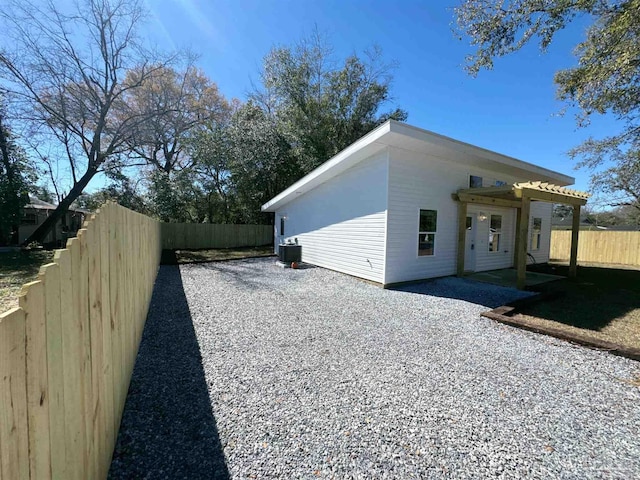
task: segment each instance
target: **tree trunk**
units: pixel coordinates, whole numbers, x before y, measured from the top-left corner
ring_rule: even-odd
[[[57,207],[35,231],[23,242],[22,246],[25,246],[33,242],[42,243],[49,233],[55,226],[60,218],[66,214],[70,206],[80,195],[97,172],[95,169],[89,169],[72,188],[68,194],[60,202]]]

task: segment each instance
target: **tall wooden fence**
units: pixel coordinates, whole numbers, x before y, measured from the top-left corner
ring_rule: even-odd
[[[608,263],[640,266],[640,232],[596,231],[581,231],[579,232],[578,253],[578,262]],[[557,231],[553,230],[551,236],[550,258],[558,260],[568,260],[570,255],[571,231]]]
[[[146,316],[161,253],[161,235],[159,222],[114,204],[108,204],[89,220],[75,238],[68,241],[67,248],[56,252],[54,262],[42,267],[38,280],[24,285],[19,300],[19,307],[0,315],[0,479],[81,479],[106,477]]]
[[[273,227],[269,225],[242,225],[220,224],[195,224],[173,223],[162,223],[162,244],[164,249],[193,249],[250,247],[268,245],[273,242]]]

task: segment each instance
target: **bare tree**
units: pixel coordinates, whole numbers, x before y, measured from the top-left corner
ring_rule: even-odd
[[[143,0],[82,0],[69,12],[52,0],[43,5],[30,0],[16,0],[0,11],[1,26],[13,46],[0,50],[0,72],[3,89],[12,97],[19,118],[29,123],[42,140],[56,145],[57,159],[65,164],[70,178],[69,189],[61,198],[57,208],[25,242],[42,241],[98,172],[120,168],[128,152],[128,143],[136,128],[158,113],[127,109],[128,98],[158,70],[166,65],[144,48],[135,31],[144,19]],[[124,82],[127,70],[134,68],[137,73],[135,81]]]
[[[229,116],[230,105],[220,93],[216,85],[201,71],[189,63],[180,71],[170,67],[164,67],[157,69],[153,76],[141,87],[131,91],[125,115],[133,113],[143,115],[147,112],[157,112],[155,116],[148,121],[138,125],[134,133],[129,139],[129,147],[134,154],[148,164],[167,174],[192,166],[193,158],[186,150],[186,145],[201,131],[211,124],[218,124]],[[138,84],[141,73],[137,68],[128,72],[125,83]]]

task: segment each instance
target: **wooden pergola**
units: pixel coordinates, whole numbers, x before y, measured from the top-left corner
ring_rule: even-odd
[[[458,237],[457,270],[458,276],[463,276],[464,270],[467,205],[474,204],[490,205],[501,207],[515,208],[517,212],[514,262],[517,272],[517,286],[520,290],[525,288],[530,208],[531,201],[539,201],[572,205],[573,212],[570,263],[569,276],[575,277],[577,269],[577,255],[581,206],[586,204],[589,194],[544,182],[536,181],[503,186],[460,189],[452,196],[459,202],[458,219]]]

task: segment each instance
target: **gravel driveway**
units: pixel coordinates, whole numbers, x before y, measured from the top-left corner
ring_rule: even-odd
[[[568,478],[636,478],[640,476],[640,389],[627,382],[640,372],[636,362],[502,325],[480,317],[479,313],[520,296],[522,292],[450,277],[397,290],[385,290],[345,275],[318,268],[282,271],[271,258],[175,267],[161,267],[134,375],[110,474],[110,478]]]

